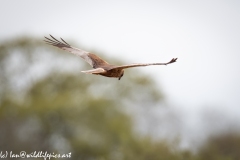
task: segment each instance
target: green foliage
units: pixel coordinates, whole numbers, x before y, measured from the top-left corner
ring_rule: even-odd
[[[67,56],[49,46],[45,45],[38,41],[33,41],[29,39],[22,39],[15,41],[6,43],[0,46],[1,64],[1,81],[3,85],[0,86],[1,90],[0,103],[0,150],[18,152],[23,150],[30,153],[34,151],[43,151],[63,153],[72,152],[72,159],[135,159],[159,159],[159,152],[162,157],[175,157],[168,148],[167,143],[159,143],[152,142],[150,138],[142,139],[133,129],[133,125],[131,117],[126,113],[124,108],[134,105],[141,107],[148,107],[162,99],[162,95],[156,88],[153,81],[146,76],[129,71],[121,81],[104,77],[87,75],[84,74],[80,75],[78,71],[73,72],[62,72],[58,66],[58,70],[50,69],[49,73],[43,76],[39,76],[39,72],[30,70],[42,59],[40,58],[44,53],[46,58],[54,58],[50,62],[55,63],[60,60],[56,57],[64,57],[65,63],[71,63],[71,55]],[[79,66],[79,71],[88,66]],[[53,56],[48,57],[45,53]],[[49,65],[48,62],[43,65]]]
[[[30,153],[34,151],[45,151],[59,153],[72,153],[72,159],[89,160],[197,160],[235,160],[240,159],[239,151],[240,143],[240,138],[236,135],[230,135],[210,139],[200,150],[196,156],[189,151],[181,151],[173,144],[166,141],[154,140],[148,136],[144,137],[137,133],[132,119],[133,115],[125,111],[133,106],[140,108],[147,108],[156,105],[159,101],[164,100],[162,94],[154,82],[149,76],[137,71],[139,69],[127,70],[121,81],[114,79],[98,76],[80,74],[80,70],[91,68],[87,65],[77,65],[85,63],[82,60],[76,61],[76,57],[49,46],[40,41],[27,38],[23,38],[18,40],[6,42],[0,46],[0,151],[12,151],[16,153],[23,151]]]
[[[222,160],[239,160],[240,158],[240,154],[239,150],[240,146],[240,135],[236,133],[224,133],[226,134],[222,134],[210,137],[207,142],[207,143],[203,145],[201,149],[199,150],[199,154],[201,159]]]

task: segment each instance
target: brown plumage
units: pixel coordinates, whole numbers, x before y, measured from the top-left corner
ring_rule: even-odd
[[[112,77],[117,78],[120,80],[124,73],[124,69],[134,67],[146,66],[153,65],[167,65],[176,62],[177,58],[172,58],[171,61],[170,61],[166,63],[147,63],[145,64],[139,63],[127,65],[123,65],[119,66],[110,64],[102,59],[96,55],[80,49],[74,47],[70,45],[65,41],[61,38],[59,38],[63,41],[60,41],[55,38],[51,35],[50,34],[51,38],[45,37],[45,39],[44,41],[51,45],[55,46],[61,49],[65,50],[82,58],[91,65],[94,69],[85,71],[81,71],[84,73],[100,75],[108,77]]]

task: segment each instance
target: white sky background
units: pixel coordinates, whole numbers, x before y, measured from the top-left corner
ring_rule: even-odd
[[[240,2],[236,0],[214,1],[185,1],[169,0],[171,1],[155,0],[125,0],[117,1],[103,0],[99,1],[95,0],[64,1],[56,0],[43,0],[39,1],[25,0],[18,1],[8,0],[2,0],[0,7],[0,41],[12,39],[27,35],[42,38],[50,33],[56,37],[63,37],[66,41],[73,40],[81,47],[87,51],[98,50],[110,57],[119,58],[129,63],[142,62],[165,62],[175,57],[179,58],[178,62],[167,67],[163,66],[144,67],[140,69],[145,72],[150,72],[162,88],[167,98],[169,104],[175,106],[176,110],[183,112],[189,119],[189,124],[193,126],[198,120],[198,115],[202,113],[206,109],[212,112],[222,112],[240,123],[240,66],[239,62],[240,58]],[[131,70],[139,71],[140,68]]]

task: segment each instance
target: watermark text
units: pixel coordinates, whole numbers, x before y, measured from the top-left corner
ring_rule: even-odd
[[[52,158],[71,158],[71,152],[65,154],[61,154],[52,152],[53,153],[48,153],[47,151],[43,152],[44,151],[36,151],[29,153],[25,152],[27,151],[22,151],[18,153],[14,153],[13,151],[0,151],[0,159],[9,158],[25,158],[23,159],[30,158],[43,158],[45,160],[50,160]]]

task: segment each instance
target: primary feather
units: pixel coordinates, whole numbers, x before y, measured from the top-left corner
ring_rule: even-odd
[[[62,42],[58,40],[51,35],[52,39],[45,37],[47,39],[43,41],[47,42],[50,46],[51,45],[55,46],[63,50],[65,50],[71,53],[80,57],[86,61],[88,63],[94,68],[96,68],[102,65],[108,64],[107,62],[103,60],[99,57],[94,54],[88,52],[81,49],[76,48],[70,45],[65,41],[61,38]]]

